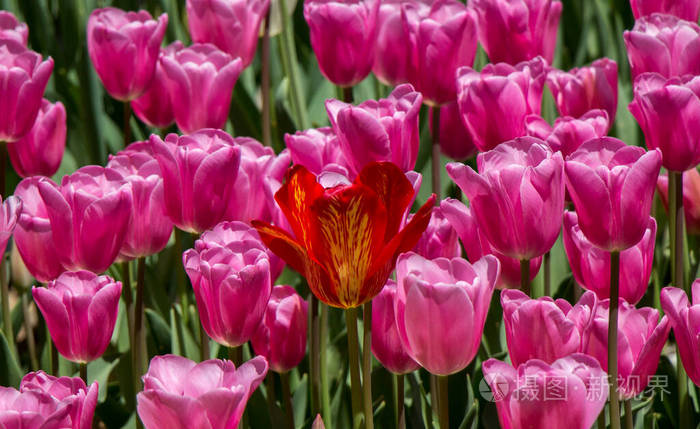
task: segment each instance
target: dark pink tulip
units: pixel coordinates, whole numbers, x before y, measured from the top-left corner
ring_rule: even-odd
[[[221,130],[206,129],[184,136],[169,134],[164,141],[157,135],[151,135],[150,142],[163,175],[166,212],[175,225],[183,231],[200,233],[225,219],[240,165],[241,151],[230,135]]]
[[[130,101],[142,95],[149,87],[153,78],[160,48],[168,22],[168,14],[163,14],[155,21],[147,11],[130,12],[111,7],[93,10],[88,20],[87,33],[88,53],[95,69],[107,92],[116,99],[122,101]]]
[[[610,299],[610,254],[592,244],[585,236],[578,224],[578,218],[576,213],[567,211],[564,215],[563,230],[563,243],[572,272],[577,283],[587,290],[593,291],[599,299]],[[619,296],[632,304],[636,304],[646,293],[652,269],[657,226],[653,217],[649,217],[648,223],[642,239],[635,245],[621,252],[620,261]]]
[[[439,257],[443,257],[449,259],[461,256],[461,248],[458,241],[458,237],[457,233],[439,207],[433,209],[428,227],[421,236],[413,250],[416,253],[428,259],[435,259]],[[410,217],[406,221],[410,221]]]
[[[98,273],[103,272],[115,261],[126,237],[131,217],[131,208],[132,204],[131,187],[117,171],[99,166],[86,166],[69,175],[63,177],[61,185],[55,185],[51,180],[42,180],[35,183],[46,208],[47,216],[50,222],[52,237],[61,264],[68,270],[86,270]]]
[[[34,299],[46,322],[53,342],[62,356],[71,361],[81,363],[87,363],[100,357],[106,349],[112,336],[118,313],[119,299],[123,284],[107,276],[100,276],[88,271],[64,272],[56,279],[48,283],[46,287],[33,287],[32,292]]]
[[[616,115],[618,94],[617,71],[617,62],[607,58],[602,58],[595,61],[589,66],[571,69],[568,73],[557,69],[552,69],[547,76],[547,83],[554,97],[559,113],[563,116],[568,116],[579,118],[592,109],[601,109],[607,112],[610,123],[613,123]]]
[[[685,226],[688,234],[700,235],[700,172],[696,169],[691,169],[684,172],[683,179],[683,206],[685,217]],[[665,174],[660,174],[657,184],[657,189],[661,198],[662,202],[668,211],[668,176]]]
[[[363,80],[370,72],[373,64],[376,35],[376,24],[380,1],[376,0],[305,0],[303,9],[304,17],[310,28],[310,36],[311,44],[318,61],[321,72],[333,84],[344,87],[352,86]]]
[[[521,365],[517,369],[501,361],[490,359],[483,363],[484,378],[491,388],[501,427],[510,429],[549,428],[590,429],[605,406],[608,394],[607,376],[596,360],[579,352],[557,360],[550,365],[538,359],[533,359]]]
[[[700,27],[694,22],[685,21],[670,15],[660,14],[654,14],[637,19],[632,30],[624,32],[624,38],[632,76],[633,78],[645,72],[656,72],[667,78],[689,74],[695,75],[700,74]]]
[[[292,162],[304,166],[315,175],[321,174],[328,165],[336,165],[345,169],[347,174],[348,164],[335,132],[329,127],[322,127],[320,128],[298,131],[294,134],[285,134],[284,140],[291,155]]]
[[[306,353],[307,339],[307,324],[308,304],[291,286],[280,285],[272,288],[272,290],[265,314],[256,332],[251,339],[251,343],[256,354],[263,356],[267,359],[272,370],[279,373],[287,372],[297,366],[303,359]]]
[[[156,66],[153,79],[147,90],[141,95],[130,103],[134,113],[139,119],[148,125],[159,128],[165,128],[171,125],[175,120],[172,103],[168,87],[168,80],[160,60],[164,56],[171,55],[178,51],[182,50],[185,46],[179,41],[175,41],[166,47],[161,49]]]
[[[696,0],[629,0],[635,19],[639,19],[645,16],[658,12],[665,14],[673,15],[685,20],[692,21],[697,21],[700,13],[700,1]]]
[[[12,40],[21,44],[27,47],[28,35],[28,28],[26,23],[20,22],[17,19],[11,12],[2,10],[4,11],[0,11],[0,40]]]
[[[183,265],[193,285],[201,322],[207,334],[217,342],[229,347],[236,347],[251,339],[265,314],[271,291],[270,263],[267,248],[261,241],[255,229],[241,222],[222,222],[213,229],[202,234],[201,238],[195,242],[195,248],[187,250],[183,255]]]
[[[417,159],[419,144],[418,118],[423,97],[409,83],[395,88],[387,98],[378,100],[368,100],[356,106],[332,99],[326,101],[326,109],[333,129],[353,175],[359,173],[366,164],[375,161],[391,161],[404,171],[413,170]]]
[[[54,400],[58,407],[65,406],[69,409],[68,417],[61,423],[72,429],[91,429],[96,406],[99,388],[97,380],[88,387],[80,377],[56,377],[49,375],[42,371],[28,373],[22,379],[20,385],[20,392],[25,393],[31,392],[40,395],[48,401]]]
[[[700,355],[697,351],[700,347],[700,279],[696,279],[692,285],[692,302],[690,302],[685,292],[681,289],[673,287],[667,287],[662,290],[660,296],[661,306],[670,321],[678,347],[681,361],[689,378],[696,384],[700,386]]]
[[[14,241],[21,257],[28,270],[38,281],[45,283],[56,278],[65,270],[59,261],[58,252],[53,240],[52,231],[47,208],[38,190],[38,184],[43,181],[52,183],[49,179],[39,176],[35,176],[22,180],[15,190],[15,195],[23,201],[22,212],[18,219],[17,226],[14,232]]]
[[[562,8],[562,3],[558,1],[546,0],[529,0],[523,1],[501,0],[475,0],[471,2],[478,16],[479,38],[492,63],[503,62],[513,64],[540,56],[544,57],[548,63],[552,63],[557,39],[557,31]]]
[[[618,393],[622,399],[632,398],[643,392],[648,384],[650,379],[656,372],[662,350],[668,337],[671,326],[669,318],[663,317],[659,322],[659,313],[656,309],[648,307],[637,308],[621,299],[619,304],[618,335]],[[582,334],[581,351],[597,359],[606,372],[608,367],[608,327],[609,299],[598,302],[590,322]]]
[[[187,11],[188,25],[193,42],[213,44],[233,57],[241,57],[243,68],[248,66],[254,58],[260,30],[260,25],[270,7],[270,0],[187,0]]]
[[[540,114],[541,103],[546,73],[546,62],[539,56],[531,61],[519,63],[515,67],[505,63],[487,64],[480,73],[469,67],[460,68],[457,72],[458,101],[462,119],[473,139],[475,145],[482,151],[493,149],[500,143],[526,135],[525,118],[531,114]]]
[[[657,149],[647,152],[642,148],[635,146],[628,146],[620,140],[609,137],[605,137],[587,141],[576,151],[568,157],[565,166],[565,172],[567,188],[576,209],[580,229],[590,243],[606,251],[620,251],[632,247],[641,240],[647,228],[654,190],[661,164],[661,154]]]
[[[374,357],[389,371],[396,374],[403,374],[411,372],[419,368],[419,364],[414,361],[408,354],[400,339],[394,308],[397,291],[397,286],[395,280],[389,279],[383,289],[372,301],[372,328],[371,347]]]
[[[559,234],[564,208],[564,194],[563,159],[561,153],[553,153],[543,141],[533,137],[523,137],[498,145],[494,150],[477,155],[478,173],[465,164],[451,163],[447,165],[448,174],[468,197],[475,216],[493,248],[507,256],[520,260],[528,260],[542,255],[551,249]]]
[[[242,62],[240,58],[234,58],[210,44],[194,44],[186,48],[176,49],[171,53],[161,56],[160,62],[165,73],[166,83],[170,96],[176,124],[185,133],[190,133],[205,128],[223,128],[228,116],[233,89],[242,69]]]
[[[15,196],[8,196],[3,203],[1,196],[0,199],[0,255],[4,255],[7,245],[7,244],[15,229],[22,212],[23,207],[23,203],[21,199]]]
[[[412,252],[399,255],[397,266],[397,282],[398,286],[394,310],[400,339],[409,356],[432,374],[448,375],[462,370],[472,361],[478,350],[490,301],[500,270],[499,261],[489,254],[472,265],[463,258],[428,260]]]
[[[150,363],[148,371],[143,377],[144,390],[137,395],[137,411],[146,429],[159,429],[163,428],[176,429],[236,428],[243,414],[247,401],[264,378],[268,370],[268,364],[264,357],[258,356],[237,367],[230,361],[214,359],[196,363],[184,357],[173,355],[155,356]]]
[[[474,143],[471,135],[462,120],[461,114],[459,110],[459,104],[456,102],[450,102],[440,107],[439,128],[439,144],[442,153],[452,159],[462,161],[470,158],[476,154],[478,150]],[[433,111],[434,107],[429,108],[429,123],[431,134],[433,131]]]
[[[29,50],[21,44],[12,40],[0,40],[0,113],[0,141],[7,142],[13,142],[24,136],[31,130],[41,106],[44,92],[53,69],[54,63],[52,57],[42,62],[42,55]]]
[[[430,5],[422,0],[385,0],[380,3],[376,26],[376,41],[372,71],[378,79],[386,85],[393,86],[409,82],[415,71],[415,56],[411,41],[415,39],[402,12],[404,6],[419,8],[423,11],[422,16],[427,15],[430,9]],[[419,13],[412,16],[418,17]]]
[[[502,254],[495,250],[489,242],[483,231],[479,226],[471,208],[456,200],[449,198],[440,202],[440,209],[457,233],[467,254],[467,258],[472,264],[486,255],[493,255],[500,261],[501,272],[496,285],[497,289],[512,288],[520,288],[521,281],[520,261]],[[536,277],[541,265],[542,257],[531,258],[529,271],[531,281]]]
[[[553,151],[560,151],[565,158],[572,153],[584,142],[591,139],[606,136],[611,124],[605,111],[598,109],[593,109],[577,119],[569,116],[559,117],[555,120],[554,126],[550,126],[544,119],[537,115],[531,115],[527,117],[525,121],[528,135],[537,137],[545,141]]]
[[[13,143],[7,145],[8,154],[13,167],[20,177],[27,177],[36,175],[51,176],[58,170],[63,156],[66,142],[66,112],[63,104],[59,102],[52,104],[44,98],[42,104],[32,128],[26,135]]]
[[[159,252],[166,246],[172,232],[173,226],[165,211],[165,202],[163,184],[159,166],[154,156],[151,145],[147,142],[134,142],[115,156],[111,155],[107,167],[119,172],[125,181],[131,184],[132,201],[131,212],[131,220],[120,253],[120,259],[127,260],[148,256]]]
[[[636,77],[634,85],[634,98],[628,107],[642,129],[648,149],[659,149],[663,156],[662,164],[666,169],[674,171],[684,171],[700,164],[700,134],[696,131],[700,120],[700,77],[688,76],[666,79],[657,73],[646,73]]]

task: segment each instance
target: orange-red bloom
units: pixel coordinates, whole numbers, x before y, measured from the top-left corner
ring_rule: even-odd
[[[282,229],[260,221],[252,221],[267,246],[297,271],[305,276],[312,292],[322,301],[334,307],[349,308],[358,306],[372,299],[382,289],[395,265],[398,254],[412,249],[427,226],[435,199],[434,195],[424,204],[405,227],[399,231],[405,212],[413,198],[414,190],[402,171],[391,162],[376,162],[366,165],[352,184],[325,189],[305,167],[298,164],[289,170],[284,184],[274,196],[290,225],[295,237]]]

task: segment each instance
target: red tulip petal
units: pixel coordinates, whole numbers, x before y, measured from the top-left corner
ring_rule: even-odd
[[[281,258],[296,271],[304,275],[307,264],[308,257],[306,252],[287,232],[280,228],[258,220],[253,220],[252,225],[257,231],[265,245],[272,250],[275,254]]]
[[[309,218],[308,214],[312,203],[324,194],[324,189],[317,181],[315,176],[302,165],[296,165],[288,170],[286,179],[284,183],[275,195],[275,199],[290,224],[291,228],[302,247],[309,249],[309,234],[308,230],[309,222]]]

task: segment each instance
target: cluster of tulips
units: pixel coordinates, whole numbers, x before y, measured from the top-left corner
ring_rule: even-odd
[[[58,354],[79,366],[80,377],[58,377],[57,367],[28,373],[17,387],[0,387],[0,426],[10,428],[91,428],[101,387],[88,381],[87,363],[102,357],[111,341],[121,305],[125,305],[138,417],[146,429],[169,428],[209,429],[242,427],[246,403],[271,370],[281,375],[288,427],[294,429],[288,375],[308,355],[314,427],[331,426],[325,351],[329,307],[345,310],[353,428],[373,428],[376,408],[371,379],[373,358],[399,377],[422,368],[431,374],[430,401],[440,428],[449,428],[448,377],[470,366],[479,352],[493,296],[499,294],[508,359],[482,359],[482,368],[503,428],[590,427],[597,421],[614,429],[633,424],[631,401],[649,387],[672,329],[678,350],[679,427],[688,427],[688,378],[700,387],[700,279],[693,283],[684,270],[684,239],[700,232],[700,137],[695,131],[700,114],[700,1],[630,1],[637,21],[624,37],[634,82],[634,98],[628,107],[644,133],[647,149],[608,136],[617,112],[617,63],[606,57],[567,72],[552,67],[562,4],[558,1],[458,0],[305,0],[303,13],[322,75],[342,89],[343,100],[329,99],[325,104],[330,125],[284,135],[285,149],[279,152],[249,137],[234,137],[224,131],[237,78],[254,60],[261,23],[269,20],[270,3],[264,0],[187,0],[187,17],[193,44],[175,43],[162,47],[169,16],[107,8],[93,11],[87,23],[88,52],[95,70],[109,96],[125,104],[124,147],[103,166],[86,165],[54,182],[66,142],[66,109],[42,98],[54,64],[27,48],[28,27],[8,12],[0,12],[0,136],[21,181],[0,209],[0,247],[4,253],[10,238],[28,272],[40,283],[31,290]],[[176,245],[184,273],[190,279],[201,329],[201,362],[172,354],[149,357],[145,336],[145,259]],[[672,286],[656,292],[661,309],[636,306],[648,292],[658,228],[651,207],[657,190],[669,212]],[[584,289],[575,303],[551,297],[550,251],[560,237],[576,284]],[[416,204],[423,177],[415,171],[420,145],[419,117],[423,103],[429,107],[432,148],[432,196]],[[354,104],[351,89],[371,73],[394,90],[385,98]],[[175,123],[180,133],[154,133],[145,141],[130,142],[130,112],[151,128],[166,129]],[[15,349],[8,286],[2,275],[3,339]],[[301,275],[312,293],[308,298],[278,279],[287,267]],[[560,116],[552,125],[540,115],[544,89],[550,89]],[[468,200],[441,197],[443,168]],[[189,314],[189,289],[182,287],[171,304]],[[492,62],[478,71],[473,68],[479,42]],[[229,350],[230,360],[213,358],[209,338]],[[544,270],[544,296],[536,297],[531,282]],[[124,269],[121,282],[104,273],[115,263]],[[395,401],[403,425],[403,380]],[[247,343],[255,357],[243,362]],[[441,153],[457,161],[442,166]],[[462,162],[476,155],[476,169]],[[181,248],[190,234],[192,249]]]

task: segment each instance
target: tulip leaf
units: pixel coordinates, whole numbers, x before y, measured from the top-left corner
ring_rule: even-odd
[[[96,359],[98,360],[93,361],[88,364],[88,378],[90,382],[97,381],[99,387],[98,402],[100,403],[104,402],[107,396],[107,391],[108,381],[112,370],[116,367],[119,362],[119,358],[116,359],[110,362],[103,359],[103,358]]]
[[[0,385],[10,387],[18,387],[24,372],[20,367],[13,354],[10,348],[4,333],[0,331],[0,368],[4,368],[0,373]]]
[[[158,313],[150,309],[146,309],[145,312],[146,318],[148,322],[148,328],[149,338],[152,339],[155,347],[155,354],[158,355],[167,354],[171,352],[171,348],[172,342],[170,326],[168,324]]]

